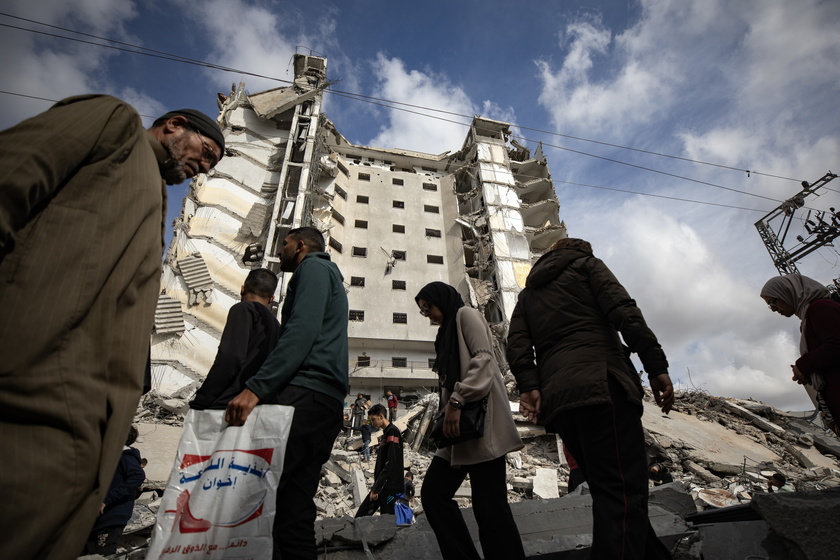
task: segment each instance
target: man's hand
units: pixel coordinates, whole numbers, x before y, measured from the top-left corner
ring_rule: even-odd
[[[443,433],[446,438],[455,438],[460,436],[460,422],[461,410],[453,409],[448,403],[444,409],[445,417],[443,429]]]
[[[520,394],[519,409],[520,413],[533,423],[537,423],[541,404],[541,394],[539,390],[531,390]]]
[[[250,390],[246,388],[232,400],[228,404],[226,410],[225,419],[231,426],[243,426],[248,417],[254,408],[259,402],[259,397]]]
[[[98,515],[101,516],[103,515],[105,511],[106,505],[105,503],[102,503],[100,506]]]
[[[378,493],[371,491],[370,494],[370,498],[371,502],[373,502],[377,500],[379,495]]]
[[[661,374],[655,377],[649,377],[650,384],[656,403],[661,409],[663,413],[668,414],[672,407],[674,400],[674,393],[672,384],[669,375],[667,374]]]
[[[796,365],[791,365],[793,376],[792,380],[796,382],[801,385],[809,384],[809,380],[806,377]]]

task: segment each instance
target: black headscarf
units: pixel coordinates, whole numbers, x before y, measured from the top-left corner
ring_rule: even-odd
[[[437,307],[443,315],[443,321],[439,328],[435,341],[436,356],[434,369],[438,374],[441,385],[452,392],[456,382],[460,380],[460,362],[456,314],[458,310],[465,305],[458,291],[453,287],[440,281],[430,283],[423,287],[415,297],[415,301],[422,300]]]

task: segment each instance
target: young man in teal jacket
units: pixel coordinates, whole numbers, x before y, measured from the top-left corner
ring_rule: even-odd
[[[348,304],[341,273],[325,251],[324,237],[317,229],[306,227],[289,231],[280,254],[282,272],[295,272],[288,285],[281,313],[281,334],[276,347],[256,374],[246,382],[246,388],[227,405],[226,419],[231,425],[242,426],[257,403],[292,405],[295,409],[284,461],[284,467],[277,493],[277,514],[274,527],[274,558],[305,558],[315,560],[317,556],[314,528],[316,511],[313,499],[316,492],[322,466],[329,458],[333,443],[342,425],[344,400],[348,392]]]

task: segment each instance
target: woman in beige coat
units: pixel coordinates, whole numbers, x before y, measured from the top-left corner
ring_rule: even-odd
[[[473,509],[479,529],[479,538],[486,559],[519,559],[525,557],[520,537],[507,500],[505,454],[523,447],[514,424],[502,377],[493,353],[492,335],[481,313],[465,306],[461,297],[453,287],[441,282],[434,282],[425,286],[415,298],[422,314],[440,326],[435,342],[436,355],[435,368],[440,378],[442,410],[445,414],[444,435],[449,438],[458,437],[462,406],[487,398],[488,404],[483,437],[439,449],[426,473],[421,491],[422,505],[436,537],[444,559],[480,559],[453,495],[469,473],[470,477]]]

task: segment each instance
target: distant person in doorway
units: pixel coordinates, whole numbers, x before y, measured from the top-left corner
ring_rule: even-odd
[[[674,397],[666,356],[634,300],[602,261],[593,256],[591,245],[582,239],[565,238],[557,242],[534,264],[512,314],[507,343],[507,358],[520,390],[520,411],[529,419],[560,435],[583,472],[593,498],[593,538],[591,557],[601,560],[670,559],[670,553],[658,539],[648,519],[648,467],[642,423],[644,389],[628,354],[637,351],[647,373],[655,400],[665,414],[671,410]]]
[[[507,500],[506,466],[505,454],[523,448],[513,420],[505,387],[493,350],[493,337],[486,321],[479,311],[466,306],[456,288],[442,282],[433,282],[423,287],[415,298],[421,314],[440,326],[435,340],[435,367],[441,386],[441,406],[445,414],[444,436],[451,438],[460,435],[461,408],[466,404],[488,398],[483,437],[438,449],[426,473],[421,490],[421,502],[445,560],[479,560],[479,556],[454,496],[466,477],[470,477],[472,504],[479,531],[479,538],[485,559],[512,560],[525,558],[520,535]]]
[[[240,394],[246,387],[245,383],[258,371],[267,357],[274,350],[282,328],[269,307],[278,283],[277,275],[265,268],[250,270],[241,288],[241,300],[230,308],[214,362],[205,380],[190,403],[190,407],[197,410],[214,409],[224,410],[230,400]]]
[[[760,294],[771,310],[787,317],[795,315],[800,319],[800,357],[791,367],[794,381],[799,384],[812,386],[822,398],[830,414],[829,427],[838,434],[837,423],[840,419],[840,303],[831,300],[829,290],[817,281],[799,274],[790,274],[772,278],[766,282]]]

